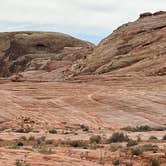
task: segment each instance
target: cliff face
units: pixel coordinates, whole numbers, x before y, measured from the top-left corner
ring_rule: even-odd
[[[97,74],[109,73],[114,74],[141,74],[147,76],[166,75],[166,12],[161,12],[151,13],[145,13],[141,14],[139,19],[134,22],[131,22],[123,25],[116,30],[109,36],[100,42],[100,44],[96,47],[92,44],[61,33],[35,32],[24,32],[2,33],[0,35],[0,76],[7,77],[19,72],[23,72],[24,75],[30,78],[37,78],[49,80],[53,80],[67,78],[74,75]]]
[[[166,12],[158,12],[153,14],[151,13],[145,13],[141,14],[139,19],[134,22],[128,23],[123,25],[116,30],[109,36],[105,39],[101,41],[101,42],[94,51],[94,52],[87,57],[87,59],[82,62],[82,67],[76,72],[86,74],[99,74],[111,72],[112,73],[140,73],[146,75],[166,75]]]
[[[14,32],[12,33],[1,33],[0,36],[0,75],[5,77],[20,72],[34,71],[43,70],[50,72],[53,70],[60,70],[63,74],[71,66],[74,61],[85,58],[86,54],[91,53],[93,49],[94,45],[90,43],[83,41],[61,33],[31,32]]]

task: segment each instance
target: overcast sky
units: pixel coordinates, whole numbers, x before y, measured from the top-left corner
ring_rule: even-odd
[[[137,19],[140,13],[144,12],[149,11],[153,12],[161,10],[166,10],[166,0],[0,0],[0,31],[7,31],[30,30],[55,31],[67,33],[79,38],[91,41],[97,43],[102,39],[108,35],[115,29],[122,24]]]

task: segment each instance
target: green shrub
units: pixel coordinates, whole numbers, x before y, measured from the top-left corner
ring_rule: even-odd
[[[151,152],[156,153],[159,149],[160,148],[156,145],[148,144],[146,144],[142,146],[142,149],[145,151],[153,151]]]
[[[77,148],[81,147],[79,148],[82,148],[87,149],[89,146],[87,141],[81,140],[73,140],[67,139],[69,140],[62,141],[61,144],[66,145]]]
[[[30,141],[34,141],[35,139],[35,137],[34,136],[30,136],[28,140]]]
[[[131,151],[132,155],[136,155],[137,156],[142,155],[143,151],[142,148],[138,147],[134,147],[136,148],[132,148]]]
[[[79,140],[74,140],[70,142],[70,146],[75,147],[80,147],[87,148],[88,144],[87,146],[87,142],[86,144],[85,141]]]
[[[51,140],[46,140],[46,142],[44,143],[49,144],[53,144],[54,142],[54,140],[49,139]]]
[[[129,139],[127,135],[123,135],[125,134],[123,133],[115,132],[117,133],[113,133],[112,136],[108,139],[108,143],[122,142],[128,141]]]
[[[166,129],[166,128],[162,127],[154,127],[156,128],[152,127],[151,127],[147,125],[143,125],[134,127],[129,126],[122,128],[122,130],[136,132],[141,132],[156,131],[165,131]]]
[[[94,143],[98,144],[101,143],[101,136],[97,135],[94,135],[90,137],[90,143]]]
[[[139,143],[135,140],[129,139],[127,143],[127,147],[129,147],[137,145]]]
[[[53,134],[57,134],[57,130],[56,129],[52,129],[48,131],[50,132],[48,133]]]
[[[83,130],[81,131],[89,131],[89,127],[83,124],[81,126],[80,124],[80,128]]]

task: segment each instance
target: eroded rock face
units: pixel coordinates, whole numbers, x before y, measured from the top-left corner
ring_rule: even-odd
[[[112,73],[140,73],[146,75],[151,75],[159,73],[164,75],[165,71],[166,63],[166,12],[160,11],[153,14],[151,13],[145,13],[141,14],[139,19],[137,21],[125,24],[120,27],[116,30],[99,44],[92,54],[88,55],[87,59],[82,62],[80,69],[76,71],[77,73],[90,74],[99,74],[111,72]]]
[[[63,68],[61,71],[66,70],[71,66],[73,62],[79,59],[85,58],[86,55],[93,50],[94,45],[88,42],[83,41],[61,33],[36,32],[15,32],[11,33],[1,33],[0,36],[0,76],[6,77],[19,72],[35,71],[39,70],[43,70],[51,72],[51,71],[56,69]]]
[[[77,75],[84,74],[101,74],[105,73],[132,74],[142,74],[148,76],[165,75],[166,59],[166,12],[162,11],[154,13],[147,12],[140,15],[139,19],[134,22],[128,23],[123,25],[116,30],[109,36],[100,42],[100,44],[96,47],[92,44],[61,33],[35,32],[24,32],[2,33],[0,35],[0,76],[7,77],[23,71],[23,75],[32,79],[36,78],[38,80],[53,80],[67,78]]]

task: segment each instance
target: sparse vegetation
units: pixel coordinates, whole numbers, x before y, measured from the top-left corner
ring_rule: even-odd
[[[116,152],[118,150],[122,148],[122,146],[120,145],[111,145],[110,148],[111,153],[112,152]]]
[[[135,140],[129,139],[127,143],[127,147],[129,147],[133,146],[138,145],[138,142]]]
[[[81,124],[80,127],[82,130],[83,131],[89,131],[89,126],[87,126],[83,124]]]
[[[16,160],[15,165],[18,166],[30,166],[30,164],[20,160]]]
[[[49,139],[51,140],[46,140],[45,143],[48,144],[53,144],[54,142],[54,140],[53,140]]]
[[[90,140],[90,143],[94,143],[98,144],[101,143],[101,139],[102,141],[101,136],[97,135],[92,135],[94,136],[91,136],[89,140]]]
[[[39,150],[39,153],[48,154],[52,154],[53,152],[52,153],[52,148],[46,146],[42,146]]]
[[[87,141],[79,140],[73,140],[67,139],[69,140],[62,141],[61,144],[63,145],[67,145],[73,147],[78,148],[78,147],[86,149],[90,146],[89,145]]]
[[[113,133],[112,136],[108,139],[108,143],[122,142],[128,141],[129,139],[127,135],[123,135],[125,134],[123,133],[115,132],[117,133]]]
[[[48,131],[50,132],[48,133],[53,134],[57,134],[57,130],[56,129],[52,129]]]
[[[151,152],[156,153],[159,149],[160,148],[156,145],[150,144],[144,144],[146,145],[142,145],[143,152],[144,151],[153,151]]]
[[[30,141],[34,141],[35,139],[35,137],[34,136],[30,136],[28,140]]]
[[[159,139],[155,136],[151,136],[150,135],[149,140],[156,140]]]
[[[143,125],[134,127],[129,126],[122,128],[122,130],[134,132],[141,132],[156,131],[165,131],[166,129],[166,128],[162,127],[154,127],[156,128],[152,127],[151,127],[147,125]]]
[[[16,146],[20,146],[18,147],[23,146],[25,145],[21,142],[17,142],[16,145]]]
[[[134,147],[136,148],[132,148],[131,151],[132,155],[136,155],[137,156],[142,155],[143,151],[141,147]]]

